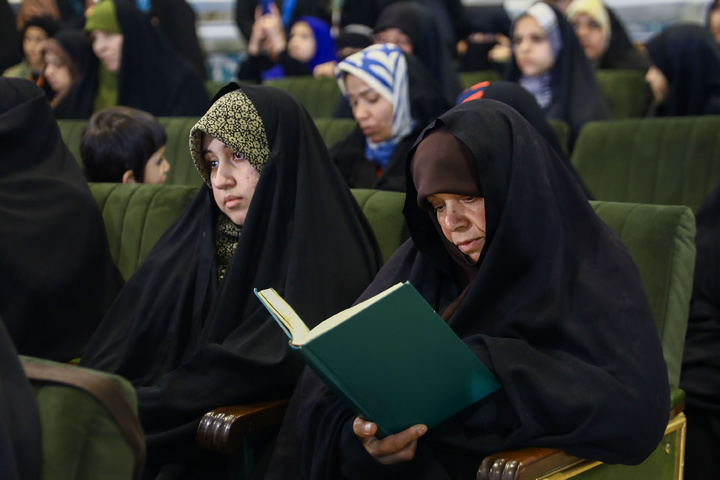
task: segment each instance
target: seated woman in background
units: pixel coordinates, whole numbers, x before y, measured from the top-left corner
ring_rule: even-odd
[[[88,15],[84,30],[90,37],[94,54],[85,76],[79,81],[78,88],[72,90],[67,97],[68,107],[64,117],[87,119],[95,112],[111,106],[122,105],[144,110],[156,116],[200,116],[206,110],[209,100],[203,81],[188,62],[177,55],[159,30],[130,2],[122,0],[103,0],[91,9]]]
[[[581,128],[586,122],[609,119],[610,114],[594,73],[572,28],[564,17],[558,11],[546,4],[540,2],[534,4],[517,17],[513,25],[513,61],[506,79],[517,82],[532,94],[548,118],[564,120],[569,125],[572,145]]]
[[[86,72],[93,54],[91,47],[86,35],[80,30],[67,29],[60,32],[46,41],[44,47],[45,77],[54,94],[51,104],[56,119],[64,118],[66,109],[71,108],[65,101],[71,89],[78,84],[79,80]]]
[[[84,348],[121,286],[121,280],[110,255],[104,223],[97,204],[77,163],[63,142],[59,129],[44,94],[38,87],[23,79],[0,78],[0,144],[3,154],[0,170],[0,274],[0,313],[19,353],[67,363],[80,356]]]
[[[710,33],[702,26],[690,24],[679,24],[670,26],[647,42],[646,48],[653,65],[648,71],[646,77],[655,97],[655,103],[649,115],[660,116],[712,115],[720,114],[720,48]]]
[[[405,190],[405,157],[422,127],[445,111],[448,106],[434,79],[412,55],[405,55],[398,46],[391,44],[371,46],[346,58],[338,64],[338,82],[341,90],[351,105],[353,114],[358,126],[330,149],[330,156],[340,170],[348,185],[353,188],[369,188],[400,191]]]
[[[375,437],[376,424],[360,419],[307,368],[292,399],[271,464],[275,467],[267,479],[294,478],[298,466],[302,466],[301,479],[378,478],[455,479],[474,477],[483,458],[490,453],[522,447],[559,447],[576,456],[612,463],[638,464],[654,451],[663,435],[669,415],[669,385],[662,350],[639,271],[619,239],[596,214],[554,151],[516,111],[496,101],[479,99],[456,106],[425,129],[408,157],[407,192],[403,211],[411,236],[390,258],[357,302],[365,300],[400,282],[409,281],[496,377],[502,388],[431,429],[421,424],[382,439]]]
[[[393,43],[399,46],[404,52],[415,55],[440,84],[447,101],[451,106],[462,88],[455,70],[451,62],[453,52],[449,51],[443,44],[437,22],[429,8],[421,3],[409,1],[404,1],[390,4],[381,11],[374,26],[374,44]]]
[[[714,0],[708,7],[707,20],[707,24],[708,28],[715,39],[716,43],[720,44],[720,0]]]
[[[21,31],[22,47],[24,57],[22,61],[18,64],[9,68],[3,72],[3,76],[14,78],[24,78],[32,81],[42,89],[50,100],[54,94],[47,83],[43,73],[45,66],[43,55],[43,50],[46,40],[56,34],[58,30],[58,25],[50,16],[37,16],[29,19],[25,22]]]
[[[102,110],[93,114],[83,132],[81,140],[80,151],[87,180],[91,182],[109,182],[163,184],[171,167],[165,156],[165,146],[167,142],[167,135],[163,126],[149,113],[128,107],[117,106]]]
[[[289,397],[302,370],[302,362],[290,351],[287,338],[252,292],[254,288],[274,288],[292,303],[301,316],[318,321],[350,305],[376,274],[382,258],[371,230],[347,187],[327,156],[327,149],[311,118],[298,102],[279,89],[261,86],[229,85],[190,132],[191,155],[205,184],[187,209],[163,235],[127,283],[103,321],[84,355],[81,364],[126,376],[137,388],[139,413],[147,437],[148,457],[145,478],[176,478],[195,470],[199,478],[217,478],[212,469],[225,467],[217,457],[203,463],[203,453],[196,447],[195,437],[200,420],[206,412],[223,405],[246,404]]]
[[[634,47],[627,37],[620,34],[614,36],[609,13],[602,1],[598,0],[574,0],[566,10],[567,19],[571,23],[588,59],[596,69],[630,69],[644,72],[650,67],[650,62],[639,50]]]
[[[256,19],[247,49],[248,55],[241,65],[236,77],[258,82],[271,79],[297,75],[312,75],[315,67],[321,64],[336,60],[335,44],[330,34],[330,27],[326,22],[314,17],[300,17],[294,21],[289,30],[289,36],[286,42],[285,33],[277,7],[272,3],[270,7],[270,13],[261,16],[260,6],[256,11]]]

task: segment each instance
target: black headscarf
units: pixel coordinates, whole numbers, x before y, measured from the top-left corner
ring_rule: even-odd
[[[194,201],[164,234],[128,282],[91,341],[82,364],[123,375],[137,387],[140,415],[148,440],[150,470],[166,464],[191,462],[197,424],[204,413],[221,405],[246,404],[290,396],[303,364],[288,348],[288,339],[253,293],[253,288],[275,288],[310,326],[350,305],[374,276],[382,259],[371,230],[348,188],[329,159],[324,143],[312,120],[299,103],[277,88],[242,86],[242,91],[253,107],[230,108],[220,100],[205,115],[226,140],[248,141],[248,136],[236,134],[243,129],[257,134],[261,125],[266,133],[270,157],[264,165],[233,256],[222,280],[218,282],[215,230],[219,210],[208,185],[203,185]],[[230,94],[238,86],[232,84],[218,95]],[[252,146],[233,145],[240,151],[255,151]]]
[[[42,455],[41,442],[41,428],[38,409],[31,386],[23,370],[12,342],[0,317],[0,465],[2,465],[3,479],[10,480],[39,480],[41,476]]]
[[[351,188],[369,188],[405,192],[405,176],[404,172],[406,156],[424,125],[432,121],[449,108],[450,104],[447,103],[438,83],[414,55],[405,54],[407,65],[408,85],[410,100],[410,112],[416,127],[397,144],[380,177],[376,177],[376,164],[365,157],[366,138],[358,125],[347,135],[330,148],[330,156]]]
[[[456,106],[423,131],[415,148],[440,125],[464,143],[475,157],[476,182],[485,199],[487,240],[473,280],[467,285],[438,233],[437,221],[429,211],[419,206],[414,181],[409,172],[404,214],[412,236],[383,267],[358,303],[400,281],[409,281],[496,376],[502,388],[434,428],[419,439],[415,460],[386,468],[370,458],[352,432],[353,413],[307,369],[292,401],[275,459],[279,468],[301,465],[303,479],[358,478],[471,478],[483,457],[492,452],[531,446],[560,447],[577,456],[613,463],[639,463],[655,449],[665,430],[669,409],[669,386],[662,351],[639,272],[622,242],[595,213],[552,149],[522,117],[504,104],[490,100],[476,100]]]
[[[100,212],[77,163],[63,142],[49,105],[41,90],[27,80],[0,78],[0,142],[3,159],[0,165],[0,313],[19,353],[60,361],[68,361],[81,355],[82,350],[118,290],[117,274],[109,252],[104,224]]]
[[[440,83],[448,103],[452,103],[461,89],[461,85],[451,61],[451,56],[443,44],[437,24],[430,9],[421,3],[412,1],[401,1],[387,6],[380,13],[374,26],[375,33],[390,28],[397,28],[403,31],[411,40],[413,47],[413,53],[422,63],[425,67]]]
[[[201,116],[209,106],[209,98],[203,82],[190,63],[178,56],[160,31],[151,25],[149,20],[140,12],[134,4],[124,0],[116,0],[115,5],[119,26],[124,35],[121,64],[118,74],[118,89],[117,104],[144,110],[156,116]],[[66,101],[69,106],[62,117],[86,119],[93,113],[93,103],[98,90],[99,72],[99,60],[93,55],[87,74],[79,81],[78,88],[69,93]]]
[[[79,88],[80,80],[86,74],[91,65],[97,65],[90,60],[94,57],[91,45],[87,37],[81,29],[66,29],[60,31],[53,37],[47,40],[45,46],[45,51],[55,51],[70,59],[74,65],[68,65],[73,76],[73,83],[68,91],[63,95],[57,94],[52,101],[54,118],[66,118],[68,110],[72,110],[73,106],[67,101],[68,97],[72,99],[78,98],[73,90]]]
[[[550,85],[552,96],[552,101],[546,112],[546,116],[563,120],[570,126],[572,144],[576,138],[582,126],[589,121],[606,120],[611,116],[594,73],[576,36],[573,28],[561,13],[555,7],[550,7],[557,18],[557,26],[562,44],[561,48],[550,71]],[[522,74],[514,54],[505,79],[518,82]]]
[[[670,26],[647,42],[646,47],[651,60],[663,73],[668,79],[669,89],[665,99],[658,107],[656,116],[675,116],[720,114],[720,48],[708,30],[699,25],[689,24],[679,24]]]
[[[23,57],[22,42],[21,44],[20,35],[16,27],[15,20],[15,16],[7,0],[0,0],[0,73],[22,61]]]
[[[634,46],[627,33],[625,28],[619,18],[612,9],[605,5],[610,21],[611,36],[609,45],[606,51],[598,61],[597,68],[602,69],[612,69],[635,70],[645,71],[649,68],[650,64],[649,60]]]

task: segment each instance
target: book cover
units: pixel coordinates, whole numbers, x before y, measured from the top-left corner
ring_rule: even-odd
[[[335,315],[309,330],[288,304],[272,289],[254,291],[289,337],[291,347],[356,414],[377,424],[381,436],[397,433],[415,424],[426,424],[429,429],[501,387],[493,375],[432,308],[409,282],[396,285],[370,299]]]

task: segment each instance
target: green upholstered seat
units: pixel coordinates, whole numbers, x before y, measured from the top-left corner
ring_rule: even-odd
[[[159,117],[158,120],[164,126],[168,138],[165,153],[166,157],[170,163],[171,167],[165,183],[168,185],[188,185],[197,186],[201,185],[203,181],[196,169],[191,157],[189,147],[189,134],[191,129],[198,121],[200,117]]]
[[[80,153],[80,147],[83,130],[87,124],[87,120],[80,120],[60,119],[58,122],[62,139],[80,166],[82,163]]]
[[[637,70],[596,70],[596,77],[600,86],[613,119],[636,118],[644,117],[647,113],[653,98],[651,89],[645,79],[645,73]]]
[[[333,116],[333,112],[336,104],[342,95],[336,80],[333,78],[322,77],[316,78],[309,76],[292,76],[279,79],[267,80],[262,84],[282,89],[301,102],[312,118],[328,118]]]
[[[570,154],[570,130],[569,125],[565,121],[558,119],[548,119],[548,122],[555,132],[557,136],[561,146],[566,154]]]
[[[631,119],[587,123],[579,135],[572,156],[572,163],[596,199],[625,202],[688,205],[696,212],[712,189],[720,180],[720,116]]]
[[[489,81],[496,81],[501,79],[500,74],[494,70],[482,70],[478,71],[474,71],[458,72],[458,78],[463,89],[469,88],[480,82]]]
[[[314,122],[320,133],[328,149],[332,147],[339,140],[346,136],[357,124],[354,119],[315,118]]]

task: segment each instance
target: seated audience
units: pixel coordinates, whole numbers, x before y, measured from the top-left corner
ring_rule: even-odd
[[[253,293],[253,288],[273,287],[288,300],[302,317],[316,322],[350,305],[376,274],[381,258],[373,233],[346,185],[328,158],[327,149],[310,116],[299,103],[278,89],[262,86],[239,86],[232,84],[219,92],[218,99],[190,132],[191,155],[204,182],[193,202],[159,240],[119,295],[84,353],[81,364],[126,376],[137,388],[140,417],[147,437],[148,459],[144,478],[225,478],[214,469],[226,466],[216,456],[208,461],[194,443],[199,421],[206,412],[220,406],[252,403],[289,397],[302,370],[302,363],[290,350],[286,336]]]
[[[462,88],[455,70],[451,62],[454,52],[444,47],[436,20],[431,9],[419,2],[409,1],[392,3],[381,11],[374,26],[374,32],[373,39],[375,44],[392,43],[397,45],[406,53],[410,53],[416,56],[426,68],[438,81],[442,87],[448,104],[452,104]]]
[[[716,187],[696,216],[697,228],[696,242],[697,252],[694,275],[693,292],[684,349],[680,386],[685,392],[685,412],[688,420],[684,478],[690,480],[720,478],[720,459],[717,454],[720,449],[720,338],[720,246],[718,242],[720,231],[720,187]]]
[[[43,55],[46,66],[44,74],[48,84],[53,92],[51,104],[56,119],[64,118],[66,109],[73,108],[64,101],[73,87],[77,85],[80,79],[86,72],[93,54],[90,44],[86,36],[81,30],[69,29],[61,31],[45,42]]]
[[[474,477],[483,458],[490,453],[522,447],[560,447],[573,455],[610,463],[637,464],[653,452],[663,436],[669,413],[669,387],[663,353],[638,268],[619,239],[596,214],[554,151],[516,111],[496,101],[479,99],[456,106],[425,129],[408,156],[407,191],[403,212],[412,236],[395,252],[357,302],[368,298],[399,282],[409,281],[496,377],[502,388],[431,429],[421,424],[382,439],[375,436],[377,425],[357,417],[313,372],[306,368],[284,420],[267,479],[302,477],[308,479],[374,478],[457,479]]]
[[[292,24],[287,42],[277,7],[271,6],[271,12],[260,16],[260,9],[256,10],[258,17],[253,27],[253,33],[248,44],[248,55],[243,61],[237,74],[238,78],[260,82],[266,80],[298,75],[312,75],[316,66],[336,60],[335,44],[330,34],[330,26],[320,19],[312,17],[300,17]]]
[[[93,0],[21,0],[17,15],[17,22],[18,28],[22,29],[26,21],[35,16],[49,16],[59,23],[62,29],[69,28],[82,28],[85,21],[85,12],[93,6],[96,2]]]
[[[280,14],[283,26],[282,28],[287,29],[296,18],[303,16],[310,16],[318,18],[327,23],[331,23],[331,11],[329,7],[329,3],[325,0],[272,0],[271,3],[275,5]],[[263,3],[261,0],[237,0],[235,4],[235,16],[238,27],[242,36],[247,42],[251,37],[255,19],[255,14],[257,7]]]
[[[572,28],[565,18],[556,10],[544,3],[534,3],[513,22],[513,61],[506,79],[517,82],[532,94],[548,118],[564,120],[570,127],[572,144],[585,122],[609,119],[610,114],[594,73]]]
[[[655,104],[652,108],[650,115],[661,116],[713,115],[720,114],[720,48],[708,30],[699,25],[689,24],[676,24],[668,27],[646,43],[646,48],[653,65],[648,71],[646,77],[655,97]]]
[[[567,9],[566,16],[572,25],[588,59],[595,68],[602,69],[610,69],[639,70],[645,72],[650,66],[648,59],[631,43],[627,37],[618,33],[617,39],[613,34],[613,28],[608,10],[601,0],[574,0]]]
[[[314,77],[335,77],[335,71],[338,61],[342,60],[353,54],[358,52],[372,44],[372,28],[358,24],[354,24],[343,27],[335,41],[336,55],[336,59],[317,65],[313,70]],[[348,112],[347,118],[351,118],[351,113]],[[341,118],[339,116],[334,118]]]
[[[405,158],[421,127],[445,111],[448,106],[434,79],[412,55],[405,54],[394,43],[371,46],[346,58],[338,64],[338,82],[341,90],[352,108],[352,113],[358,124],[354,130],[330,148],[330,156],[338,167],[348,185],[353,188],[369,188],[400,191],[405,189]]]
[[[9,68],[3,72],[3,76],[14,78],[24,78],[32,81],[42,89],[50,100],[54,94],[51,89],[47,84],[45,77],[43,73],[45,66],[43,55],[43,49],[46,40],[58,32],[58,24],[51,18],[46,16],[44,17],[32,17],[25,23],[21,31],[22,45],[24,56],[23,60],[19,63]]]
[[[468,28],[471,32],[461,44],[464,51],[460,52],[462,71],[481,71],[493,69],[500,73],[504,72],[506,65],[512,58],[512,54],[510,37],[511,21],[503,5],[481,5],[466,8],[468,19]]]
[[[162,125],[149,113],[128,107],[117,106],[102,110],[93,114],[83,132],[80,147],[81,156],[87,180],[91,182],[143,183],[156,184],[164,184],[171,165],[165,157],[165,146],[167,142],[167,135]]]
[[[120,287],[121,281],[110,254],[102,216],[77,163],[63,142],[59,129],[44,94],[37,86],[23,79],[0,78],[0,143],[3,153],[0,171],[0,262],[0,314],[19,354],[66,362],[78,358]]]
[[[84,30],[90,37],[94,54],[86,75],[79,81],[78,88],[71,91],[67,98],[68,108],[65,118],[88,118],[95,112],[116,105],[128,106],[146,111],[156,116],[200,116],[210,104],[204,83],[188,62],[178,56],[158,29],[152,26],[147,18],[130,2],[123,0],[103,0],[90,10]]]

